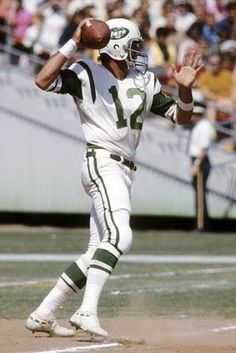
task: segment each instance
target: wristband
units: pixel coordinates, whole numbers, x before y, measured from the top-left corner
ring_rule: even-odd
[[[77,45],[73,39],[71,39],[67,41],[59,50],[60,53],[64,55],[67,59],[69,59],[71,55],[75,52],[76,52],[77,48]]]
[[[181,110],[185,111],[189,111],[193,110],[194,105],[193,102],[193,101],[190,103],[184,103],[179,97],[178,100],[178,105],[181,109]]]

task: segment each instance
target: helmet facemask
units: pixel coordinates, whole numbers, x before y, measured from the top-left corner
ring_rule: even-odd
[[[136,70],[142,74],[145,74],[147,70],[148,66],[148,58],[147,54],[141,51],[143,46],[143,41],[139,39],[130,39],[127,45],[124,49],[128,54],[127,59],[129,66],[133,66]]]

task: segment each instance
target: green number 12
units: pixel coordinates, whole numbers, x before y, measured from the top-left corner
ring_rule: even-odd
[[[141,122],[137,122],[137,119],[139,115],[143,112],[146,100],[146,93],[142,91],[137,88],[129,88],[126,93],[127,97],[131,99],[136,95],[140,96],[142,101],[138,108],[130,115],[130,125],[132,129],[134,129],[141,130],[142,128],[143,123]],[[116,111],[118,119],[116,123],[118,129],[125,127],[127,127],[127,119],[124,118],[124,112],[121,101],[120,100],[118,96],[118,94],[116,86],[111,86],[109,90],[109,91],[112,96],[116,109]]]

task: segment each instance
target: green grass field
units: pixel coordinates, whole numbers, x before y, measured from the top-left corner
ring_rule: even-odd
[[[118,264],[104,290],[101,300],[99,310],[100,316],[105,318],[122,316],[139,317],[218,317],[232,319],[236,317],[236,234],[217,234],[209,233],[193,234],[188,232],[134,231],[134,242],[129,254],[162,255],[201,255],[208,259],[208,263],[180,263],[176,262],[154,263],[132,263],[122,262]],[[1,318],[7,318],[24,319],[40,302],[50,289],[60,274],[70,262],[47,262],[42,258],[42,262],[28,261],[14,262],[0,260],[0,312]],[[88,229],[71,229],[11,227],[3,227],[0,231],[0,259],[2,254],[71,254],[82,253],[87,246]],[[57,318],[68,318],[80,304],[83,290],[58,311]],[[232,263],[221,261],[220,256],[227,256],[233,259]],[[216,256],[220,260],[211,264],[209,256]]]

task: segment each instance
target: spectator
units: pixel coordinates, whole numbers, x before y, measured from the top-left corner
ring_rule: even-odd
[[[43,6],[40,11],[44,19],[40,35],[35,45],[35,50],[38,55],[46,58],[53,53],[58,49],[59,41],[61,35],[63,30],[66,25],[66,17],[62,3],[62,1],[48,0],[44,8]]]
[[[236,32],[236,2],[235,0],[231,0],[226,6],[226,10],[228,14],[224,19],[217,23],[217,30],[219,34],[219,36],[222,31],[227,33],[229,36],[230,37],[224,39],[233,39],[232,35],[233,36],[235,36]]]
[[[192,30],[196,28],[199,32],[200,33],[202,34],[202,29],[205,23],[206,15],[206,4],[201,2],[194,2],[193,5],[194,15],[195,13],[196,18],[195,22],[190,26],[189,30]]]
[[[43,18],[42,14],[38,13],[36,13],[33,18],[32,25],[28,27],[26,31],[22,40],[22,43],[27,52],[32,53],[34,53],[34,45],[37,41],[40,35],[41,30],[43,25]]]
[[[7,40],[7,35],[6,30],[8,23],[8,14],[10,10],[11,6],[11,0],[0,0],[0,44],[6,44]],[[0,51],[1,53],[1,48]]]
[[[61,46],[67,42],[73,35],[80,22],[81,22],[83,18],[87,18],[83,16],[85,15],[84,14],[82,10],[78,10],[69,18],[67,23],[63,30],[61,35],[59,39],[59,45]]]
[[[202,47],[200,49],[198,45],[203,46],[208,45],[204,39],[203,40],[202,34],[202,30],[205,23],[206,11],[206,6],[205,2],[195,2],[191,5],[193,5],[194,12],[196,16],[196,20],[189,28],[186,33],[185,37],[181,42],[179,48],[179,53],[178,58],[179,56],[178,62],[182,56],[183,57],[185,49],[186,50],[192,49],[200,51],[201,53]]]
[[[177,62],[179,63],[182,62],[184,56],[187,51],[196,50],[197,50],[198,42],[197,44],[198,41],[201,37],[201,29],[196,26],[190,26],[190,27],[183,36],[178,48]]]
[[[115,1],[108,1],[106,5],[107,16],[109,19],[114,18],[127,18],[127,17],[124,10],[124,4],[122,0],[117,0]]]
[[[149,29],[150,31],[150,20],[148,12],[147,12],[140,7],[136,9],[131,16],[132,21],[139,27],[140,31],[144,33],[145,37],[144,39],[150,38]]]
[[[198,83],[199,88],[201,89],[204,95],[205,99],[213,103],[212,119],[222,120],[222,119],[226,120],[230,118],[229,114],[224,115],[217,113],[218,109],[220,111],[231,110],[235,108],[236,100],[234,94],[234,84],[233,73],[229,70],[222,67],[221,58],[220,54],[211,54],[208,59],[208,65],[205,70],[199,74]]]
[[[21,52],[19,56],[19,54],[15,56],[12,55],[12,58],[15,57],[15,61],[22,67],[28,68],[30,64],[35,70],[37,68],[37,64],[34,65],[28,54],[34,54],[34,46],[38,39],[40,35],[41,30],[43,23],[43,17],[40,13],[36,13],[33,17],[32,25],[27,28],[22,39],[22,43],[18,44],[18,48]]]
[[[146,47],[146,52],[148,53],[150,43],[154,42],[150,34],[151,23],[150,20],[149,12],[148,12],[146,7],[144,6],[140,6],[133,12],[131,16],[131,20],[137,25],[141,33],[142,37],[144,41],[144,47]]]
[[[82,11],[82,14],[84,18],[95,17],[95,8],[94,1],[86,0],[87,1],[83,1],[83,5],[80,6],[80,10]]]
[[[156,66],[163,66],[165,67],[175,63],[176,61],[176,55],[177,55],[175,46],[171,44],[168,44],[168,38],[171,32],[169,28],[167,27],[161,27],[156,29],[156,39],[150,42],[148,55],[149,59],[149,67],[152,68]]]
[[[203,38],[207,40],[208,44],[211,46],[215,45],[219,42],[219,38],[216,23],[215,16],[211,13],[207,13],[205,18],[205,22],[202,27],[202,34]]]
[[[198,38],[196,42],[197,42],[197,51],[201,56],[201,60],[205,67],[206,64],[207,66],[208,59],[210,52],[210,47],[208,43],[204,38],[200,37],[201,38]]]
[[[207,6],[206,11],[213,14],[215,17],[217,22],[221,21],[222,20],[227,16],[227,11],[226,13],[225,5],[224,1],[220,0],[209,0],[205,3],[207,3]]]
[[[236,40],[228,40],[222,43],[221,44],[220,49],[222,53],[229,53],[233,56],[236,56]]]
[[[234,81],[236,82],[236,41],[230,40],[223,42],[220,47],[222,55],[222,67],[228,69],[233,72]]]
[[[157,28],[162,27],[169,27],[169,28],[174,30],[175,28],[175,13],[174,11],[175,7],[173,1],[174,0],[165,0],[161,8],[161,12],[160,16],[155,16],[155,19],[153,18],[152,24],[151,27],[151,35],[154,36],[155,36],[155,32]],[[154,17],[154,16],[153,13],[151,17]]]
[[[24,47],[22,42],[26,31],[29,26],[31,25],[33,16],[29,12],[24,9],[22,2],[22,0],[16,0],[12,2],[12,4],[11,9],[9,13],[8,20],[10,24],[13,29],[12,34],[12,43],[13,49],[17,50],[18,51],[24,51]],[[11,55],[11,63],[13,64],[17,64],[19,63],[20,55],[16,53],[15,55],[14,51]]]
[[[176,18],[175,29],[180,32],[186,32],[192,24],[196,21],[196,17],[195,14],[190,11],[191,7],[189,5],[187,0],[174,0],[175,8],[175,16]]]
[[[23,5],[25,9],[29,12],[34,15],[37,11],[40,6],[46,1],[44,0],[23,0]]]
[[[146,13],[149,17],[150,11],[150,1],[148,0],[141,0],[140,4],[140,8],[145,15]]]
[[[127,0],[123,1],[123,11],[126,17],[130,19],[135,10],[139,8],[141,5],[141,1],[139,0]],[[117,1],[115,0],[107,0],[106,2],[111,4]]]
[[[211,122],[205,117],[206,111],[206,107],[204,103],[200,102],[195,102],[193,111],[192,120],[194,125],[191,132],[190,136],[189,145],[189,155],[191,159],[191,168],[192,184],[194,189],[195,201],[195,230],[200,231],[207,230],[209,226],[209,219],[207,203],[206,188],[207,181],[211,170],[211,166],[209,158],[208,153],[209,148],[214,139],[215,135],[215,131],[213,126]]]
[[[13,37],[13,42],[15,45],[23,43],[22,42],[22,40],[25,32],[32,22],[32,14],[25,10],[22,3],[22,0],[14,0],[12,3],[11,13],[9,17],[10,23],[13,28],[12,39]]]

